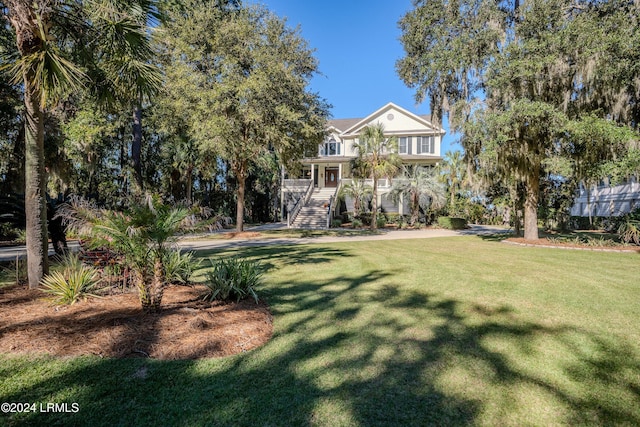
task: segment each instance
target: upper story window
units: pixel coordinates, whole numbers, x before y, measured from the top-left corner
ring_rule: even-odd
[[[411,138],[410,136],[401,136],[398,140],[398,154],[411,154],[411,148],[412,143]]]
[[[435,138],[432,136],[419,136],[415,139],[417,139],[417,154],[435,154]]]
[[[326,142],[320,146],[320,155],[323,156],[336,156],[341,154],[340,149],[340,143],[336,141],[332,138],[332,139]]]

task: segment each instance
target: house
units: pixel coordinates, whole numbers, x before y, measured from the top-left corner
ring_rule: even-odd
[[[316,152],[302,160],[303,167],[296,179],[291,172],[286,180],[283,175],[282,196],[283,212],[287,212],[290,226],[328,227],[330,214],[325,213],[334,207],[333,203],[341,185],[350,182],[352,175],[350,163],[358,156],[354,146],[359,140],[361,132],[366,126],[381,123],[385,126],[385,135],[397,138],[399,155],[404,165],[436,166],[442,159],[441,154],[442,137],[446,133],[442,128],[433,124],[429,116],[415,114],[393,103],[389,103],[363,118],[328,120],[327,135]],[[396,212],[405,213],[402,204],[396,205],[385,196],[392,184],[388,179],[379,180],[379,205],[387,212]],[[304,217],[315,217],[314,221],[295,221],[298,211],[305,211]]]
[[[637,177],[633,177],[620,184],[611,186],[608,180],[603,180],[591,187],[586,187],[582,184],[579,185],[574,203],[571,209],[571,216],[588,217],[599,217],[620,216],[640,207],[640,184]]]

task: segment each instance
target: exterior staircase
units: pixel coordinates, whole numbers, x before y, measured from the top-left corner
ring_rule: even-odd
[[[334,194],[336,189],[328,187],[330,188],[314,189],[314,190],[307,204],[301,208],[301,209],[292,225],[293,228],[314,229],[327,229],[327,214],[328,208],[323,206],[329,203],[330,197]]]

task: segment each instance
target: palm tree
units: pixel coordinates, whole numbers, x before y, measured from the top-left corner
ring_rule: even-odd
[[[143,203],[134,203],[132,207],[124,212],[116,212],[98,209],[91,204],[81,200],[72,201],[71,207],[61,213],[71,229],[88,238],[92,247],[106,247],[123,256],[127,265],[132,271],[142,307],[147,312],[157,311],[160,306],[166,281],[164,262],[170,251],[175,234],[190,211],[183,207],[171,208],[162,204],[147,195]]]
[[[443,207],[446,199],[446,192],[443,184],[439,180],[435,169],[416,166],[410,169],[405,169],[403,176],[399,178],[394,179],[390,193],[391,198],[397,203],[403,198],[408,198],[411,215],[409,224],[412,225],[418,220],[420,207],[425,211],[431,207],[435,209]]]
[[[114,87],[128,93],[139,93],[138,88],[145,87],[145,80],[157,77],[149,63],[131,61],[147,55],[148,39],[145,20],[141,16],[150,16],[155,9],[155,0],[65,0],[3,0],[0,4],[3,14],[9,21],[15,32],[19,57],[11,69],[14,82],[21,82],[24,90],[25,142],[25,197],[27,256],[29,287],[35,289],[48,269],[47,259],[48,251],[45,196],[47,180],[44,161],[44,117],[47,106],[70,93],[78,93],[89,81],[93,90],[109,95]]]
[[[384,134],[384,125],[379,122],[373,125],[369,125],[362,129],[359,138],[359,142],[354,145],[359,158],[362,163],[366,164],[369,175],[373,181],[372,219],[371,228],[377,228],[377,219],[378,179],[385,177],[389,178],[397,173],[400,163],[400,159],[397,153],[397,141],[395,137],[387,138]]]
[[[466,171],[466,167],[463,161],[463,154],[459,151],[446,151],[443,163],[438,167],[442,173],[442,178],[448,187],[450,196],[450,214],[453,214],[455,206],[455,195],[460,191],[462,183],[465,181]]]
[[[353,179],[350,184],[346,184],[341,187],[339,196],[340,198],[349,197],[353,199],[354,207],[354,216],[359,216],[363,212],[363,208],[366,200],[373,192],[371,186],[364,184],[364,180],[360,179]]]

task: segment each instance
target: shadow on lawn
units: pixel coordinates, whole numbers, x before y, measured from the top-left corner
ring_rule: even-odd
[[[608,424],[640,425],[640,357],[632,347],[614,339],[594,336],[576,329],[552,327],[523,320],[510,306],[470,304],[426,292],[408,291],[395,286],[392,273],[373,270],[336,276],[327,282],[298,277],[272,288],[269,298],[275,314],[276,334],[267,345],[245,355],[221,360],[164,362],[145,360],[102,360],[86,358],[64,363],[43,360],[40,369],[59,369],[58,373],[15,394],[0,393],[0,401],[13,402],[63,401],[80,403],[79,414],[15,414],[8,424],[147,425],[287,425],[335,425],[378,426],[382,425],[565,424],[595,425]],[[514,352],[526,357],[546,359],[538,341],[552,343],[564,353],[556,359],[550,357],[548,370],[559,370],[563,379],[555,379],[540,367],[529,367],[512,358]],[[14,373],[32,369],[40,362],[7,359],[0,364],[5,381],[11,381]],[[315,248],[302,253],[317,260],[338,255]],[[250,256],[273,258],[272,250],[255,249]],[[285,262],[291,254],[284,250],[280,255]]]

